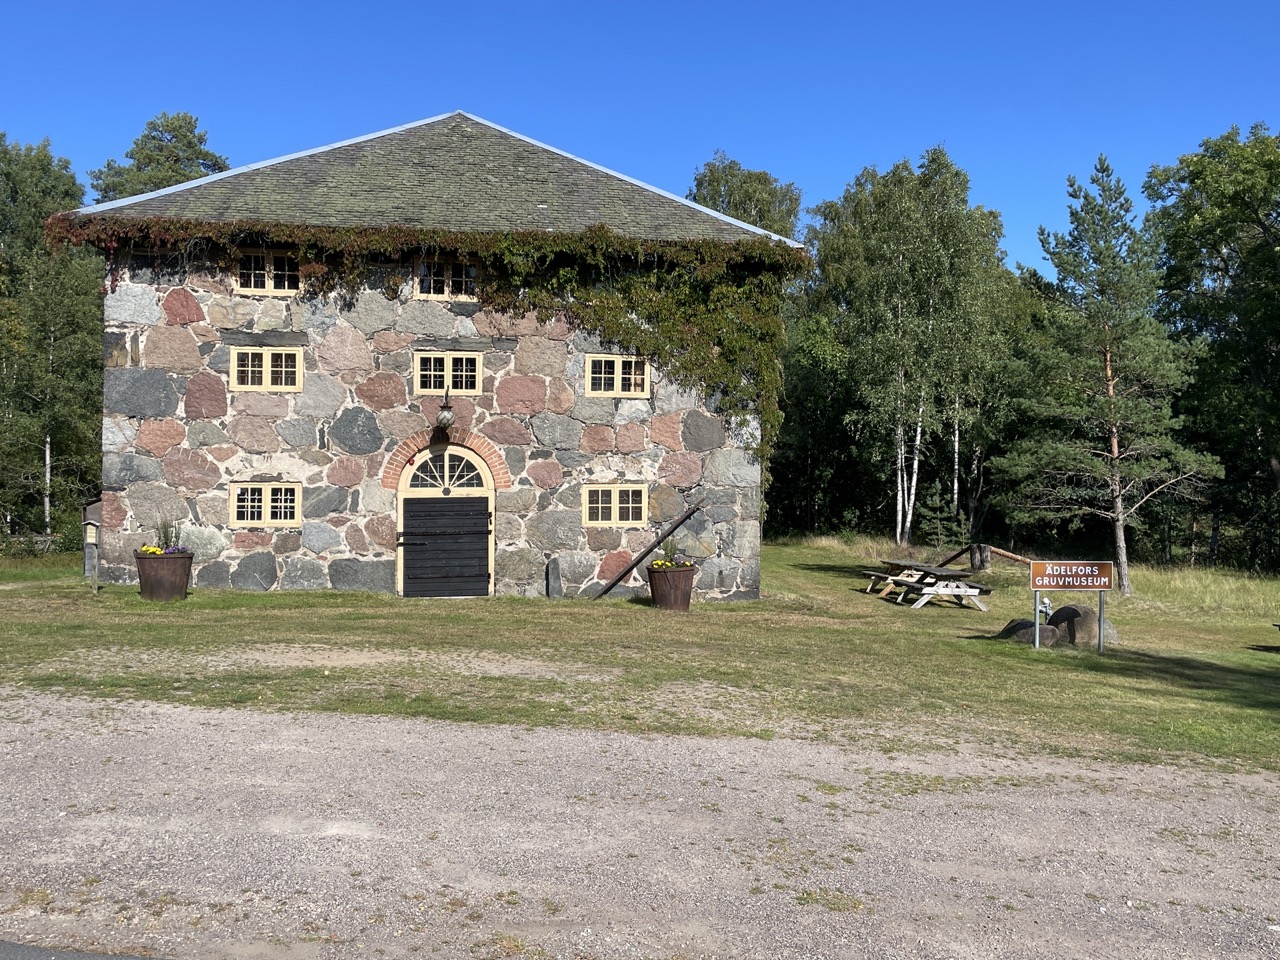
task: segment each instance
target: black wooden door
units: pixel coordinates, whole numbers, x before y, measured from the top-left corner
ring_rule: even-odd
[[[447,497],[435,498],[411,497],[403,500],[403,528],[399,533],[399,543],[402,550],[402,594],[407,597],[440,597],[485,596],[490,593],[490,511],[488,499],[483,497]]]

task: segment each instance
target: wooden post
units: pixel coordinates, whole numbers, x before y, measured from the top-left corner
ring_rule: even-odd
[[[705,501],[700,499],[675,521],[645,550],[635,557],[630,565],[616,576],[597,593],[592,599],[597,600],[608,594],[619,583],[623,581],[633,571],[660,545],[699,510]]]
[[[991,569],[991,554],[992,550],[990,545],[976,543],[969,546],[969,561],[970,569],[977,571],[987,571]]]

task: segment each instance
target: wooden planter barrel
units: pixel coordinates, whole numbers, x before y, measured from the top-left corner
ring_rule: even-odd
[[[134,555],[138,571],[141,596],[145,600],[168,601],[185,599],[190,578],[193,556],[190,552],[167,554],[144,554],[135,551]]]
[[[647,568],[653,605],[663,609],[685,611],[689,610],[693,584],[696,571],[696,567],[655,568],[651,566]]]

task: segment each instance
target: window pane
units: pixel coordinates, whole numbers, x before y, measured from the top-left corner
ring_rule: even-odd
[[[451,455],[448,460],[451,473],[448,486],[459,488],[476,488],[483,487],[483,480],[476,466],[462,457]]]
[[[624,393],[645,393],[645,381],[646,365],[643,360],[621,360],[621,378],[620,391]]]
[[[444,296],[446,289],[446,281],[445,266],[443,262],[424,260],[419,263],[419,291],[421,295]]]
[[[258,522],[262,521],[263,491],[261,487],[240,487],[237,492],[236,511],[236,519],[240,522]]]
[[[299,290],[299,284],[298,263],[296,258],[285,255],[272,255],[271,290]]]
[[[452,375],[451,380],[451,389],[459,391],[475,391],[477,387],[477,358],[473,356],[456,356],[451,358]]]
[[[590,383],[592,392],[613,392],[615,388],[615,361],[611,359],[598,358],[591,360]]]
[[[611,522],[613,515],[613,491],[605,489],[587,491],[588,503],[588,522]]]
[[[261,352],[242,351],[238,354],[237,359],[236,383],[240,386],[263,386],[263,356]]]
[[[445,453],[437,453],[431,456],[418,467],[410,481],[410,488],[441,488],[445,486]]]
[[[476,266],[460,263],[452,263],[450,267],[450,293],[454,295],[475,296],[476,292],[476,282],[477,270]]]
[[[272,352],[271,357],[271,385],[281,387],[293,387],[297,385],[297,355],[290,352]]]
[[[296,517],[296,490],[292,487],[271,487],[270,519],[274,521],[293,521]]]
[[[419,391],[443,393],[445,386],[445,355],[425,355],[419,357]]]
[[[644,491],[640,488],[619,489],[618,502],[618,518],[620,522],[641,523],[643,518],[643,501]]]
[[[266,254],[261,254],[241,256],[240,261],[240,288],[245,289],[266,289]]]

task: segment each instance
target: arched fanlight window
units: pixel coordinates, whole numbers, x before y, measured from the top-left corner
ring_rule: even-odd
[[[463,448],[448,447],[431,451],[418,465],[409,479],[408,488],[412,490],[436,490],[446,494],[453,489],[482,489],[486,487],[485,475],[471,453]]]

